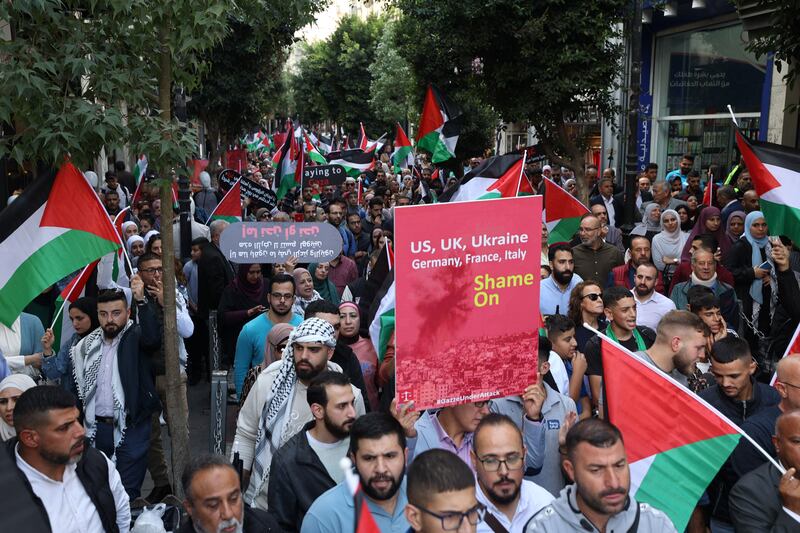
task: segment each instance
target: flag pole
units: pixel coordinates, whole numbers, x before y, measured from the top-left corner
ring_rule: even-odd
[[[737,425],[698,395],[676,380],[671,376],[658,368],[642,360],[619,343],[614,341],[585,322],[584,327],[593,332],[600,337],[613,343],[620,348],[625,354],[639,362],[648,369],[655,372],[695,399],[722,419],[743,437],[775,467],[782,475],[786,473],[785,468],[769,454],[750,436]],[[601,359],[602,357],[602,345],[601,347]]]
[[[739,126],[733,110],[731,105],[729,104],[728,103],[727,108],[731,116],[733,122],[736,126],[738,128]]]
[[[518,196],[521,188],[522,178],[523,180],[526,158],[527,154],[527,150],[524,150],[523,153],[522,163],[519,177],[518,182],[517,191],[516,189],[515,197]]]
[[[54,316],[54,317],[49,329],[52,330],[59,318],[63,310],[73,293],[75,286],[73,286],[67,294],[64,299],[60,307]],[[80,273],[77,277],[72,279],[80,279],[86,272],[86,271],[92,263],[89,263],[82,269]],[[69,282],[72,283],[72,280]]]
[[[122,241],[122,236],[117,229],[116,223],[117,217],[121,216],[126,210],[131,210],[130,206],[129,206],[121,212],[116,216],[113,225],[115,234],[117,235],[118,241],[121,245],[121,249],[122,251],[128,267],[132,277],[134,274],[134,269],[127,250],[126,243]]]

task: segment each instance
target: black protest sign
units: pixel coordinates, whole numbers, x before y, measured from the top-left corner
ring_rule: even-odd
[[[299,263],[314,263],[327,262],[337,257],[342,249],[342,238],[337,228],[326,222],[238,222],[229,225],[223,232],[220,239],[220,250],[229,261],[236,263],[284,263],[289,257],[296,257]]]
[[[247,197],[271,211],[277,207],[277,198],[275,192],[249,179],[241,179],[241,191],[242,195]],[[218,176],[219,189],[223,192],[227,192],[242,175],[236,171],[231,169],[225,169],[220,172]]]
[[[302,186],[304,188],[309,186],[318,190],[322,190],[325,186],[340,186],[344,184],[347,175],[343,167],[339,165],[334,164],[332,165],[306,166],[303,173],[303,181]]]

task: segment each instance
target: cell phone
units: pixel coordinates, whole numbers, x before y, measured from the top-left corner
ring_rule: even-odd
[[[769,261],[766,261],[761,264],[758,268],[765,270],[770,270],[773,268],[771,263]]]

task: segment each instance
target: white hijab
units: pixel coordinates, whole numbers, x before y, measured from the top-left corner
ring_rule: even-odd
[[[659,242],[659,246],[663,256],[679,258],[685,245],[686,240],[688,236],[686,232],[681,231],[680,226],[680,218],[678,212],[672,209],[667,209],[661,214],[660,221],[660,225],[661,231],[653,237],[655,242],[656,238]],[[672,215],[677,221],[677,229],[672,232],[666,231],[664,222],[667,215]]]

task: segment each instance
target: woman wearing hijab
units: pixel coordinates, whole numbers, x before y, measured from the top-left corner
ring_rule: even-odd
[[[651,252],[653,262],[660,271],[665,271],[666,268],[679,264],[682,251],[685,245],[688,235],[680,229],[680,216],[676,210],[668,209],[661,214],[661,231],[655,235],[652,241],[652,248]]]
[[[652,241],[653,237],[661,230],[660,222],[661,212],[660,206],[655,202],[651,202],[645,207],[641,222],[637,226],[632,234],[643,235]]]
[[[350,346],[359,361],[367,392],[367,399],[372,411],[377,411],[380,407],[379,397],[376,377],[378,364],[378,359],[374,346],[369,338],[361,337],[360,332],[361,323],[360,310],[354,302],[344,302],[339,307],[340,326],[339,341]]]
[[[138,262],[138,257],[144,254],[145,250],[145,241],[141,236],[137,235],[133,235],[127,239],[126,243],[126,247],[130,258],[132,262],[134,267],[136,267]]]
[[[681,261],[690,261],[691,257],[691,243],[696,236],[704,234],[709,234],[714,236],[721,251],[723,260],[726,258],[731,247],[730,241],[727,237],[721,223],[721,217],[720,210],[716,207],[711,206],[703,209],[700,213],[697,222],[689,236],[683,249],[681,256]]]
[[[329,263],[313,263],[309,265],[309,272],[311,272],[314,289],[323,299],[327,300],[333,304],[338,306],[340,303],[340,298],[334,284],[328,279],[329,267]]]
[[[231,359],[235,355],[237,338],[245,324],[266,310],[268,304],[266,296],[269,287],[262,276],[261,265],[257,264],[240,264],[235,277],[223,291],[218,308],[221,342],[225,355]]]
[[[74,332],[69,339],[61,339],[61,346],[53,347],[55,339],[53,331],[49,328],[42,337],[43,353],[44,357],[41,370],[46,379],[53,382],[60,382],[62,387],[72,392],[77,392],[73,381],[72,360],[70,356],[70,351],[80,340],[93,331],[100,327],[98,317],[96,302],[95,298],[81,297],[69,305],[68,313]]]
[[[314,283],[311,272],[304,268],[296,268],[291,272],[295,280],[296,290],[296,296],[292,311],[293,313],[304,317],[306,307],[312,302],[323,298],[314,288]]]
[[[15,405],[22,393],[37,385],[29,376],[22,374],[13,374],[0,381],[0,438],[4,443],[17,435],[13,424],[13,413]]]
[[[734,242],[725,264],[734,276],[736,294],[740,301],[741,311],[746,320],[744,322],[744,335],[754,353],[761,353],[758,344],[759,334],[767,335],[770,330],[770,325],[775,306],[777,293],[772,289],[777,287],[776,280],[771,278],[775,268],[764,269],[759,266],[771,258],[771,246],[769,242],[767,224],[762,211],[754,211],[745,216],[743,237]]]
[[[132,221],[124,221],[121,226],[122,232],[122,237],[126,242],[130,237],[134,235],[138,235],[139,229],[136,223]]]
[[[274,325],[270,330],[266,338],[264,359],[261,364],[255,366],[249,369],[242,386],[242,391],[239,405],[242,406],[249,392],[261,371],[265,369],[274,362],[280,360],[294,326],[287,323],[280,323]]]
[[[726,233],[732,245],[744,234],[744,222],[747,214],[743,211],[734,211],[728,216],[728,220],[726,226]]]

